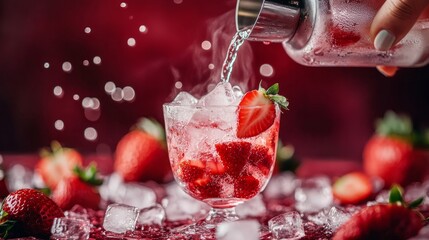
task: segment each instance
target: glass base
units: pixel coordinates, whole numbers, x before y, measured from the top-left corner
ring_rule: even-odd
[[[192,224],[178,227],[171,231],[171,235],[170,239],[216,239],[216,226],[223,222],[229,222],[238,220],[239,218],[235,211],[235,207],[230,208],[212,208],[206,218],[198,221]]]

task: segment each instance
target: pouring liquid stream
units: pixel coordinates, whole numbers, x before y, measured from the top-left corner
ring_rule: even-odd
[[[222,66],[221,77],[221,82],[229,82],[230,78],[233,68],[234,63],[237,57],[238,51],[239,49],[245,41],[249,36],[251,31],[251,29],[244,29],[236,32],[228,48],[226,57]]]

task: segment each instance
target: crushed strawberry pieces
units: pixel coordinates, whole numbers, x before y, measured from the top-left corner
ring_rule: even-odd
[[[277,83],[266,90],[260,86],[258,90],[253,90],[246,93],[239,104],[238,111],[237,138],[247,138],[256,136],[265,131],[274,123],[276,116],[276,105],[286,109],[289,103],[284,96],[278,95],[279,87]]]
[[[178,165],[178,177],[187,187],[193,196],[198,199],[217,198],[227,197],[248,199],[254,197],[260,190],[262,183],[262,178],[266,178],[270,173],[274,163],[274,157],[269,148],[261,145],[252,145],[251,143],[243,141],[234,141],[216,144],[215,148],[219,157],[205,157],[199,160],[182,159]],[[226,190],[231,187],[231,190]]]

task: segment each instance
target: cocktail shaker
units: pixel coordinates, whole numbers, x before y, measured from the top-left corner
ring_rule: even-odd
[[[369,33],[372,20],[385,0],[237,0],[236,17],[236,26],[238,31],[247,29],[251,29],[249,40],[258,41],[281,42],[286,52],[292,59],[301,64],[311,66],[375,66],[379,65],[405,67],[419,67],[429,63],[429,18],[419,19],[407,35],[397,44],[388,51],[379,51],[375,49]]]

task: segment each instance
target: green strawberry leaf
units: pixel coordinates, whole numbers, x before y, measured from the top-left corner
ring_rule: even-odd
[[[149,134],[157,139],[161,142],[165,142],[165,140],[166,138],[164,129],[162,125],[154,119],[145,118],[141,118],[136,125],[136,128],[145,132]]]
[[[4,239],[7,239],[9,235],[9,234],[15,226],[16,222],[16,221],[11,220],[7,220],[1,223],[0,224],[0,237]]]
[[[274,84],[266,90],[266,94],[269,95],[277,95],[279,92],[279,85],[280,84],[276,83]]]
[[[408,204],[408,208],[412,209],[416,208],[422,204],[424,200],[424,197],[421,197],[417,199]]]
[[[278,166],[280,172],[290,171],[291,172],[295,173],[298,168],[300,165],[300,161],[296,158],[294,148],[292,145],[288,145],[284,146],[281,140],[279,140],[276,155],[276,163]]]
[[[84,182],[89,184],[93,186],[98,186],[102,185],[103,181],[103,180],[98,177],[98,171],[95,164],[93,163],[91,163],[86,169],[80,168],[82,167],[77,166],[73,169],[77,176]]]
[[[288,109],[289,102],[287,101],[286,97],[283,96],[278,94],[279,92],[279,84],[277,83],[274,84],[266,90],[265,89],[261,87],[261,83],[260,82],[259,91],[261,91],[264,95],[264,96],[281,107],[281,108]]]
[[[397,185],[394,185],[391,189],[389,193],[389,203],[395,203],[404,204],[404,201],[401,188]]]

